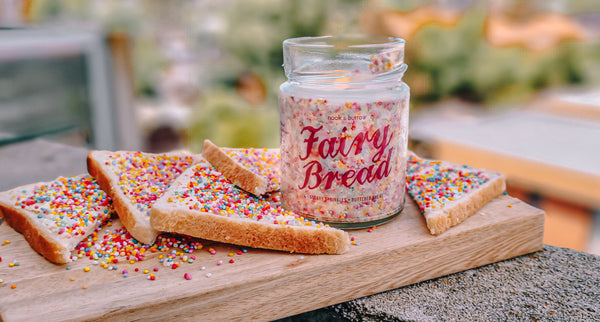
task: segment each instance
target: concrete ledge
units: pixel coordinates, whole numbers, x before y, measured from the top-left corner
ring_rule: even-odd
[[[397,289],[287,318],[281,321],[345,320],[358,321],[396,321],[400,320],[423,321],[462,321],[479,320],[483,321],[512,320],[542,321],[547,320],[567,321],[572,320],[585,321],[600,320],[600,256],[580,252],[569,249],[545,245],[541,251],[443,277],[418,283]]]

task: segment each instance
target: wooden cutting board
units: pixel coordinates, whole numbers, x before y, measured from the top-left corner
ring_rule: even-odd
[[[0,280],[0,321],[89,320],[172,320],[176,319],[209,320],[270,320],[284,317],[495,262],[542,249],[544,212],[510,196],[499,196],[462,223],[438,236],[430,235],[422,217],[413,201],[408,198],[404,212],[394,220],[371,231],[364,229],[349,232],[357,243],[342,255],[304,255],[256,249],[250,249],[241,255],[236,254],[240,247],[203,241],[204,248],[194,253],[196,260],[193,264],[185,263],[177,269],[168,268],[158,262],[158,253],[148,254],[144,260],[135,264],[119,263],[117,271],[104,269],[87,258],[80,259],[70,264],[71,269],[50,263],[33,251],[22,236],[5,223],[0,225],[0,243],[11,240],[0,247]],[[156,280],[149,280],[143,269],[148,269],[156,276]],[[190,273],[193,279],[185,280],[184,273]],[[19,262],[18,266],[8,267],[15,259]],[[123,269],[129,270],[129,277],[123,277]],[[217,251],[214,255],[207,250],[212,247]],[[88,272],[83,271],[86,266],[92,269]]]

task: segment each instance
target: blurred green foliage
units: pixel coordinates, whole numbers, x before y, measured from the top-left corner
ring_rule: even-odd
[[[445,27],[435,24],[427,24],[417,32],[413,40],[407,46],[407,59],[409,66],[406,77],[409,87],[411,79],[419,78],[429,80],[429,85],[425,91],[412,94],[411,99],[413,106],[436,101],[450,97],[457,97],[483,104],[499,104],[520,102],[542,89],[555,86],[600,83],[600,42],[588,42],[576,41],[564,42],[551,50],[536,52],[517,46],[501,48],[490,45],[483,35],[486,16],[486,11],[475,9],[466,11],[457,25],[452,27]]]
[[[279,147],[279,111],[271,104],[259,107],[251,105],[235,94],[227,90],[216,90],[209,95],[206,95],[200,102],[195,114],[193,124],[189,129],[190,143],[189,149],[200,152],[204,139],[209,139],[214,143],[220,146],[233,147]]]
[[[151,0],[141,1],[110,0],[95,2],[76,0],[55,1],[40,0],[38,10],[39,20],[63,20],[67,17],[98,21],[109,30],[125,31],[132,35],[135,87],[138,97],[160,100],[160,74],[169,63],[160,40],[163,32],[177,30],[186,33],[192,48],[200,51],[213,46],[219,51],[218,59],[203,62],[201,94],[192,106],[194,112],[190,124],[188,141],[193,149],[199,149],[204,139],[208,138],[220,145],[234,147],[253,146],[278,147],[278,87],[284,81],[282,47],[282,40],[293,37],[332,34],[351,34],[361,32],[360,15],[374,3],[383,3],[391,10],[409,10],[433,1],[301,0],[228,0],[215,3],[180,0],[170,1]],[[485,5],[462,6],[462,17],[456,25],[447,28],[435,23],[425,24],[407,43],[406,61],[409,67],[404,80],[412,88],[411,103],[413,108],[451,97],[458,97],[485,105],[519,102],[548,87],[578,84],[600,84],[600,42],[564,42],[552,50],[535,52],[517,46],[503,48],[493,47],[486,41],[484,33],[487,13]],[[238,95],[239,76],[249,72],[259,77],[265,92],[262,103],[250,103]],[[589,1],[577,0],[564,5],[570,14],[589,11]],[[214,16],[220,23],[219,29],[208,32],[202,29],[203,23]]]

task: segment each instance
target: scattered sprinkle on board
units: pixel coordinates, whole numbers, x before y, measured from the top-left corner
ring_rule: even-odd
[[[437,236],[431,236],[415,203],[408,198],[404,212],[389,223],[367,229],[348,231],[357,243],[342,255],[308,255],[238,247],[233,245],[203,241],[190,247],[192,241],[182,242],[167,236],[162,247],[151,248],[124,242],[125,235],[113,233],[121,227],[119,220],[113,220],[111,225],[103,227],[90,241],[90,248],[101,247],[105,235],[121,241],[123,257],[115,256],[118,260],[104,260],[108,250],[99,253],[96,257],[86,251],[67,266],[53,264],[34,252],[20,234],[7,225],[0,226],[2,241],[11,239],[11,244],[0,248],[0,254],[6,262],[0,268],[3,283],[0,287],[0,315],[3,321],[22,320],[59,320],[68,317],[75,320],[100,319],[168,319],[185,309],[186,317],[197,320],[216,319],[249,319],[274,320],[348,300],[349,293],[356,298],[502,260],[542,249],[544,212],[508,195],[500,195],[462,223]],[[293,296],[300,291],[317,295],[304,299]],[[395,280],[381,283],[380,276],[394,276]],[[8,268],[13,259],[18,259],[19,266]],[[369,265],[359,265],[364,258],[369,258]],[[191,278],[194,274],[204,278]]]

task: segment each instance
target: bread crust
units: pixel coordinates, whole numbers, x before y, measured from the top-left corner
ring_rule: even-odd
[[[490,201],[503,192],[506,188],[505,181],[503,176],[498,176],[483,185],[477,190],[470,194],[468,198],[461,199],[453,205],[441,211],[427,213],[425,214],[427,225],[432,235],[438,235],[450,228],[460,223],[475,213]]]
[[[267,180],[263,177],[254,173],[246,167],[232,159],[221,149],[209,140],[205,140],[203,145],[202,152],[203,157],[222,173],[227,178],[235,185],[250,193],[257,195],[261,195],[267,193]]]
[[[142,243],[147,244],[152,244],[158,235],[158,231],[152,228],[147,218],[142,217],[143,214],[131,210],[132,205],[122,191],[115,189],[111,181],[111,175],[105,167],[103,167],[99,160],[107,156],[103,155],[112,152],[104,151],[89,151],[87,158],[87,168],[90,175],[96,179],[102,190],[110,196],[113,201],[113,205],[118,215],[121,222],[127,229],[132,236]]]
[[[17,209],[11,206],[4,200],[0,200],[0,212],[6,222],[14,229],[23,235],[25,239],[34,250],[53,263],[62,264],[70,262],[71,249],[69,249],[58,240],[58,238],[54,237],[48,232],[38,227],[25,212]]]
[[[231,218],[210,213],[190,210],[182,208],[175,208],[160,204],[152,208],[151,224],[158,230],[183,234],[214,241],[250,247],[278,250],[296,253],[319,254],[341,254],[347,251],[349,243],[349,238],[347,232],[338,229],[326,228],[316,228],[297,226],[286,226],[262,223],[248,219],[240,218]]]

